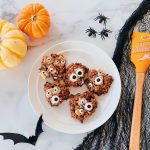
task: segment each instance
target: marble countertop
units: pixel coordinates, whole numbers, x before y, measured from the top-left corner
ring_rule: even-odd
[[[52,23],[51,30],[48,36],[42,40],[38,42],[37,46],[35,42],[30,43],[30,47],[28,52],[25,58],[20,65],[15,68],[4,71],[0,71],[0,121],[1,119],[0,128],[0,132],[14,132],[21,133],[28,137],[33,134],[38,118],[32,109],[29,103],[27,88],[28,76],[33,63],[38,56],[49,47],[54,44],[62,41],[69,40],[81,40],[89,42],[94,44],[100,47],[107,53],[112,57],[115,47],[116,41],[116,37],[118,34],[120,29],[126,20],[130,15],[137,7],[142,0],[81,0],[36,0],[45,5],[49,11],[51,15],[51,19]],[[18,144],[14,146],[13,142],[10,140],[4,140],[0,135],[0,149],[5,150],[59,150],[61,149],[66,150],[70,150],[80,144],[87,133],[78,135],[73,135],[65,134],[55,131],[51,129],[45,125],[43,125],[44,132],[39,138],[37,142],[36,147],[28,144]],[[19,10],[27,4],[31,2],[31,0],[0,0],[0,19],[6,19],[15,23],[17,14]],[[108,20],[108,28],[113,31],[107,39],[103,42],[98,36],[96,39],[90,38],[85,34],[85,30],[90,26],[98,30],[102,30],[102,26],[93,20],[99,12],[104,14],[111,19]]]

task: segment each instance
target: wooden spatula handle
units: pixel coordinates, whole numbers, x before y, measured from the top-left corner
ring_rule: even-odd
[[[143,87],[145,76],[145,74],[143,73],[136,73],[136,90],[134,104],[133,112],[132,123],[130,137],[130,144],[129,149],[132,150],[140,150],[140,138],[141,126],[141,122],[142,106],[142,99]]]

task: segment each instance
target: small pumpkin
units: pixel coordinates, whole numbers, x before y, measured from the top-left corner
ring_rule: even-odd
[[[44,36],[48,33],[50,26],[50,17],[48,12],[42,4],[38,3],[32,3],[34,4],[29,4],[24,8],[21,11],[18,17],[18,27],[25,33],[30,37],[33,38],[40,38]]]
[[[16,66],[22,59],[25,55],[27,51],[27,46],[25,37],[21,31],[19,30],[18,29],[15,25],[11,23],[6,21],[7,20],[1,20],[0,23],[0,69],[5,69],[7,68]]]

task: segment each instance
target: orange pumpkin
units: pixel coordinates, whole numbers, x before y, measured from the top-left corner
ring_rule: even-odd
[[[29,4],[24,8],[23,8],[18,17],[18,27],[25,33],[30,37],[33,38],[40,38],[44,36],[48,33],[50,26],[50,17],[48,12],[42,4],[38,3],[32,3],[34,4]]]

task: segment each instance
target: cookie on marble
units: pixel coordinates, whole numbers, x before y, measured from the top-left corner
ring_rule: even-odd
[[[82,123],[83,123],[83,121],[94,113],[96,109],[98,104],[94,95],[94,94],[91,93],[91,92],[85,91],[87,92],[77,94],[75,95],[71,95],[69,101],[70,105],[70,109],[71,115],[72,117],[78,120]]]
[[[69,65],[66,70],[65,81],[66,85],[71,86],[78,87],[83,85],[85,80],[86,75],[89,69],[80,63],[73,63]]]
[[[41,66],[39,70],[40,70],[40,74],[43,79],[51,77],[55,80],[61,80],[65,77],[64,76],[66,69],[66,60],[63,55],[54,54],[50,54],[52,55],[43,56],[42,63],[41,61]]]
[[[69,94],[70,94],[69,90],[64,83],[61,83],[57,81],[53,81],[55,82],[50,83],[52,82],[46,82],[44,86],[45,95],[48,102],[51,106],[59,106],[61,103],[69,98]]]
[[[98,95],[99,96],[103,94],[106,94],[108,91],[113,81],[113,80],[112,76],[109,75],[97,70],[94,69],[90,71],[89,70],[86,81],[85,82],[87,86],[87,87],[89,90],[91,92]]]

